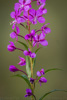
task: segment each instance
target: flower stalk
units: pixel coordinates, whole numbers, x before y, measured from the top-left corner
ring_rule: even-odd
[[[17,64],[20,66],[26,66],[26,72],[17,68],[13,65],[10,66],[9,69],[11,72],[15,72],[19,71],[23,73],[23,75],[16,75],[22,77],[26,82],[29,86],[30,89],[26,89],[26,93],[25,97],[27,97],[31,96],[31,100],[36,100],[36,96],[34,94],[35,86],[36,82],[40,83],[40,87],[42,83],[46,83],[47,81],[48,80],[44,77],[41,77],[45,74],[44,69],[41,69],[41,71],[37,71],[37,74],[35,79],[33,79],[34,75],[33,68],[34,65],[35,67],[36,52],[34,51],[33,53],[33,48],[34,48],[36,44],[37,46],[37,50],[36,50],[37,52],[40,45],[42,46],[46,46],[48,45],[48,41],[45,39],[46,35],[47,34],[51,32],[50,28],[49,28],[46,26],[50,23],[44,25],[45,21],[45,18],[42,16],[47,13],[47,10],[44,8],[46,0],[18,0],[20,1],[17,3],[15,3],[14,10],[15,11],[11,12],[10,17],[14,19],[11,23],[13,32],[10,35],[11,38],[14,39],[16,38],[16,42],[15,43],[18,42],[24,46],[25,48],[25,50],[22,49],[14,46],[16,45],[12,42],[10,40],[10,44],[7,47],[8,51],[12,52],[16,50],[23,51],[21,52],[25,55],[23,56],[27,56],[26,59],[26,60],[23,58],[19,56],[20,62]],[[35,31],[36,28],[31,30],[31,24],[36,25],[38,22],[42,24],[43,24],[41,28]],[[20,25],[26,30],[28,31],[28,34],[24,35],[26,36],[20,35],[20,29],[19,27]],[[36,3],[37,6],[38,4],[38,9],[36,10],[32,8],[32,3],[35,1]],[[24,43],[20,41],[18,41],[18,37],[20,37],[26,41],[26,43]],[[26,26],[23,24],[25,21]],[[37,34],[38,33],[40,34]]]
[[[33,58],[30,57],[31,69],[31,76],[33,79]],[[30,35],[30,27],[29,14],[29,9],[28,12],[28,31]],[[29,41],[29,47],[32,52],[32,41]],[[34,92],[34,88],[33,84],[31,84],[32,92],[33,94]],[[31,100],[34,100],[35,97],[35,100],[36,100],[35,96],[33,95],[32,94]]]
[[[46,35],[50,33],[52,29],[48,28],[49,23],[45,24],[44,25],[45,21],[45,18],[42,16],[47,13],[47,9],[44,7],[46,3],[46,0],[19,0],[16,4],[15,2],[14,9],[13,13],[12,11],[10,15],[13,20],[10,24],[11,26],[12,24],[12,33],[10,33],[10,37],[13,39],[16,39],[16,42],[15,43],[19,42],[21,44],[25,47],[25,50],[17,47],[15,45],[12,41],[9,41],[10,44],[7,47],[8,51],[12,52],[16,50],[22,51],[22,54],[24,54],[24,56],[27,56],[25,60],[24,58],[19,56],[20,61],[19,61],[18,65],[22,67],[22,69],[24,65],[26,69],[26,72],[22,70],[21,70],[13,65],[11,65],[10,64],[9,69],[11,72],[15,72],[17,73],[19,71],[23,73],[21,76],[21,74],[13,75],[19,77],[20,77],[25,80],[26,84],[27,83],[29,87],[30,88],[26,89],[26,93],[25,97],[30,97],[31,95],[31,100],[36,100],[36,96],[33,94],[35,94],[34,92],[36,91],[34,91],[36,87],[35,88],[36,83],[40,84],[41,87],[43,83],[45,84],[47,83],[47,79],[43,76],[47,73],[46,72],[53,70],[57,70],[56,68],[50,69],[49,69],[46,71],[44,71],[43,67],[39,72],[38,70],[34,79],[34,74],[33,69],[36,63],[36,57],[37,53],[41,47],[40,48],[40,44],[42,46],[46,46],[48,45],[48,41],[46,39]],[[29,32],[25,35],[26,36],[20,35],[20,27],[19,27],[20,25]],[[38,29],[36,29],[36,28],[31,30],[31,24],[34,25],[36,25],[38,23],[42,24],[42,27]],[[44,97],[51,93],[55,91],[59,91],[59,90],[54,89],[56,90],[51,91],[47,93],[44,93],[46,94],[39,99],[39,100],[43,100]],[[36,2],[36,6],[39,8],[37,10],[33,9],[32,4],[34,1]],[[36,51],[33,52],[34,49],[33,49],[37,44],[37,47]],[[18,37],[21,37],[22,39],[21,41],[18,41]],[[23,39],[27,42],[26,43],[22,42]],[[25,21],[26,26],[23,24]],[[63,91],[67,92],[67,91],[63,90],[60,91]]]

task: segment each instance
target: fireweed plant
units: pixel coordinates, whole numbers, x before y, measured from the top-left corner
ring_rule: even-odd
[[[19,0],[16,4],[15,2],[14,10],[10,15],[13,20],[10,24],[12,25],[12,29],[13,31],[10,35],[11,38],[14,39],[16,38],[16,42],[18,42],[24,46],[25,48],[25,50],[21,49],[22,48],[17,48],[13,42],[9,41],[10,44],[7,47],[8,51],[12,52],[16,50],[18,50],[22,52],[25,56],[26,60],[22,57],[19,56],[19,60],[20,60],[18,64],[18,65],[22,66],[26,66],[26,72],[17,68],[13,65],[11,65],[9,66],[9,70],[12,72],[17,72],[19,71],[23,73],[23,75],[17,74],[13,76],[15,76],[23,78],[26,82],[28,85],[30,87],[26,89],[26,93],[25,97],[30,97],[31,95],[31,100],[37,100],[36,97],[34,93],[36,83],[38,82],[38,84],[42,85],[42,83],[47,83],[47,79],[44,76],[46,73],[52,70],[61,70],[57,68],[49,69],[45,71],[44,71],[43,67],[40,71],[37,71],[36,76],[37,77],[33,78],[33,70],[35,65],[36,59],[36,54],[39,50],[41,48],[48,45],[48,42],[45,37],[47,37],[45,36],[51,32],[51,30],[52,29],[48,28],[49,23],[45,24],[45,18],[42,16],[45,15],[47,13],[47,9],[44,7],[46,3],[46,0]],[[20,29],[19,27],[20,25],[29,32],[24,36],[20,35]],[[31,24],[36,25],[37,23],[41,23],[42,25],[43,26],[39,29],[35,29],[37,28],[31,30]],[[66,91],[64,90],[54,89],[56,90],[53,90],[44,94],[39,100],[41,100],[46,96],[51,93],[55,91]],[[33,8],[32,7],[32,3],[35,2],[36,2],[36,6],[39,8],[36,10]],[[24,43],[20,41],[18,41],[18,37],[20,37],[26,41],[26,43]],[[33,48],[37,45],[37,47],[36,51],[33,52]],[[24,24],[25,22],[25,26]]]

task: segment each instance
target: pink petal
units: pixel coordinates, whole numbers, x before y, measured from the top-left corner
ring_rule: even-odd
[[[38,8],[41,9],[45,6],[45,3],[44,3]]]
[[[41,3],[45,3],[47,1],[45,0],[41,0]]]
[[[30,15],[35,16],[36,10],[35,9],[31,9],[29,12],[29,14],[32,14]]]
[[[33,47],[37,44],[35,43],[37,42],[33,41]]]
[[[16,35],[15,32],[12,32],[10,35],[10,37],[14,39],[15,37],[16,39]]]
[[[20,30],[18,26],[16,26],[16,29],[17,33],[20,33]]]
[[[11,41],[8,42],[13,46],[15,46],[13,42]]]
[[[18,11],[19,7],[19,3],[15,3],[14,10],[17,11]]]
[[[47,13],[47,9],[43,9],[43,14],[46,14]]]
[[[26,3],[24,4],[30,4],[31,2],[31,0],[26,0]]]
[[[36,12],[36,16],[41,16],[42,14],[42,12],[39,8]]]
[[[43,33],[41,33],[40,36],[39,40],[40,40],[44,39],[46,35]]]
[[[41,74],[38,70],[37,72],[37,76],[40,77],[41,75]]]
[[[22,66],[26,65],[26,62],[23,63],[21,60],[18,64],[18,65]]]
[[[11,12],[10,16],[13,18],[15,18],[15,12]]]
[[[15,27],[15,24],[13,24],[12,29],[16,28]]]
[[[45,33],[48,34],[51,32],[51,29],[47,27],[45,29]]]
[[[34,24],[37,24],[37,20],[34,21],[33,19],[32,24],[36,25]]]
[[[24,0],[19,0],[19,4],[20,2],[22,5],[23,1]]]
[[[29,9],[29,6],[25,6],[24,9],[26,11],[30,10]]]
[[[44,23],[45,22],[45,18],[41,17],[38,18],[39,23]]]
[[[48,45],[48,41],[46,40],[42,40],[44,41],[40,41],[40,44],[44,46],[47,46]]]
[[[35,53],[31,53],[30,57],[33,58],[37,57],[36,56],[36,54]]]

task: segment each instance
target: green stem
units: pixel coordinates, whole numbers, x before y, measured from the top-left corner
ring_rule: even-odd
[[[33,79],[33,60],[30,56],[31,69],[31,76]],[[28,31],[30,35],[30,27],[29,14],[29,10],[28,13]],[[29,47],[32,52],[32,41],[29,41]],[[31,85],[33,95],[34,94],[34,87],[32,83]],[[31,100],[34,100],[34,96],[32,95]],[[36,99],[35,98],[35,100],[36,100]]]

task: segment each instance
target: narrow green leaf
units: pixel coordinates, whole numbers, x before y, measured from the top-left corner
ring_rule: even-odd
[[[36,58],[33,58],[33,69],[35,66],[36,62]]]
[[[24,43],[20,41],[17,41],[24,46],[26,50],[28,50],[28,46]]]
[[[27,55],[26,58],[26,71],[28,75],[29,79],[31,76],[31,72],[30,63],[30,59]]]
[[[49,69],[44,72],[46,73],[50,71],[57,70],[61,70],[63,69],[55,68],[51,68],[53,69]]]
[[[43,47],[39,47],[41,48],[39,48],[34,52],[36,53]]]
[[[55,89],[49,92],[45,93],[46,94],[39,99],[39,100],[43,100],[47,95],[54,92],[59,91],[67,92],[67,91],[59,89]]]
[[[30,82],[27,76],[26,75],[22,75],[18,74],[16,75],[11,76],[14,77],[19,77],[25,80],[29,87],[31,88]]]

